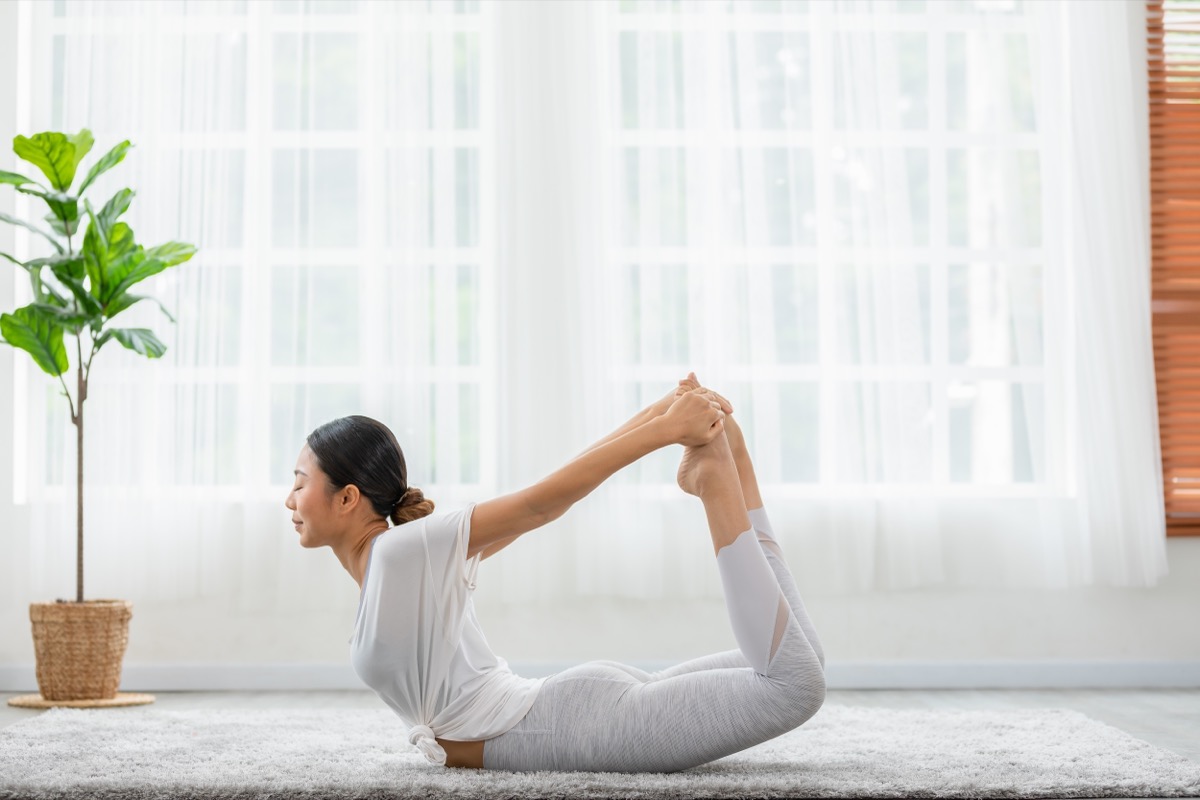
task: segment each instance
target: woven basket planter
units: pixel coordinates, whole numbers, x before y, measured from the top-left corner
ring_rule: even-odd
[[[124,600],[103,599],[82,602],[30,603],[30,614],[36,657],[36,677],[42,697],[47,701],[102,700],[115,698],[118,693],[124,656],[128,641],[129,620],[132,616],[132,603]]]

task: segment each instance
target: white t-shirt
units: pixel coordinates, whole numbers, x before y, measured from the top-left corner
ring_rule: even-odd
[[[410,726],[409,739],[434,764],[445,765],[446,753],[433,737],[472,742],[498,736],[515,726],[528,712],[546,678],[524,678],[513,673],[505,660],[493,654],[476,619],[472,596],[475,574],[483,551],[466,560],[473,503],[449,513],[437,513],[386,530],[372,541],[354,632],[350,639],[352,664],[356,674]]]

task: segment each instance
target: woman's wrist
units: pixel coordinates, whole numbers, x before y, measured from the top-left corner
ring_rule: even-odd
[[[645,430],[648,440],[653,443],[655,450],[675,443],[673,433],[667,420],[661,415],[653,415],[640,426],[638,430]]]

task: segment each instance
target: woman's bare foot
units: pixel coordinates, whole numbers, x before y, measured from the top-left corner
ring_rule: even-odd
[[[752,462],[748,450],[744,435],[733,414],[727,414],[723,424],[724,436],[727,440],[737,471],[747,509],[762,507],[763,503]],[[699,387],[699,383],[693,371],[686,380],[680,381],[680,387],[677,391],[681,393],[691,388]],[[681,475],[690,468],[689,462],[695,458],[685,451],[680,470]],[[693,494],[684,484],[680,479],[681,488]]]
[[[689,446],[685,448],[677,474],[677,482],[684,492],[700,497],[704,492],[707,485],[714,481],[731,480],[735,482],[739,480],[736,464],[725,433],[721,432],[707,444],[700,446]]]
[[[685,492],[698,496],[704,504],[715,554],[736,540],[740,534],[752,528],[740,485],[740,477],[726,437],[723,431],[706,445],[686,448],[677,477],[678,483]]]

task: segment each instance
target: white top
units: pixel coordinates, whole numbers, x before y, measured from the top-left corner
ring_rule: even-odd
[[[528,712],[546,678],[524,678],[513,673],[505,660],[493,654],[476,619],[472,596],[476,571],[483,551],[466,560],[473,503],[456,511],[434,514],[388,529],[372,540],[354,632],[350,639],[352,664],[356,674],[410,726],[409,739],[434,764],[445,765],[446,753],[433,737],[472,742],[495,737],[514,727]]]

